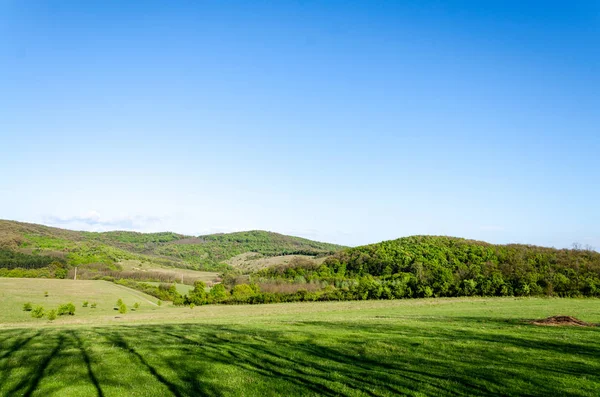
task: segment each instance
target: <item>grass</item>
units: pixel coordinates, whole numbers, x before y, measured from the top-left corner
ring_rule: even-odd
[[[194,286],[184,284],[176,283],[176,288],[179,294],[184,295],[188,294],[190,291],[194,289]],[[162,283],[158,282],[145,282],[145,283],[151,285],[158,286]]]
[[[30,314],[22,310],[24,304],[30,302],[34,307],[40,305],[44,307],[46,311],[58,308],[61,304],[72,303],[76,306],[75,316],[66,318],[61,317],[54,322],[60,324],[68,322],[85,322],[91,319],[107,319],[113,321],[116,311],[114,311],[115,304],[118,299],[122,299],[128,307],[132,307],[136,302],[140,303],[139,313],[150,313],[160,310],[156,305],[157,299],[153,297],[134,290],[105,281],[44,279],[22,279],[0,278],[0,327],[1,328],[13,323],[19,324],[28,323],[35,325],[42,325],[48,323],[46,319],[37,319],[31,318]],[[88,307],[82,307],[84,301],[88,301]],[[91,308],[91,303],[97,303],[97,308]],[[48,291],[48,297],[43,296]]]
[[[306,255],[293,255],[267,256],[251,252],[247,252],[233,257],[225,261],[225,262],[233,268],[246,273],[259,270],[270,267],[288,265],[295,263],[293,261],[302,260],[306,263],[322,264],[325,261],[326,257],[318,257]]]
[[[588,322],[600,323],[600,301],[596,299],[457,298],[388,301],[335,302],[237,306],[205,306],[192,309],[167,306],[127,313],[119,324],[102,313],[77,321],[81,309],[60,325],[32,319],[0,328],[0,395],[130,396],[262,395],[338,395],[361,396],[410,395],[416,396],[527,395],[600,396],[600,327],[536,327],[525,320],[567,313]],[[17,300],[0,295],[3,311]],[[26,294],[21,283],[17,295]]]

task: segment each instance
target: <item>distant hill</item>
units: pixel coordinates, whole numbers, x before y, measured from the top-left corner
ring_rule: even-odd
[[[197,236],[190,236],[170,232],[152,233],[143,233],[123,231],[99,232],[74,231],[35,224],[4,220],[0,220],[0,268],[37,268],[47,266],[53,262],[64,264],[66,267],[83,266],[120,270],[120,264],[126,262],[139,262],[140,266],[146,263],[179,268],[202,270],[226,270],[231,268],[227,261],[240,255],[252,253],[260,257],[272,257],[286,255],[300,255],[312,257],[320,257],[332,254],[345,247],[264,231],[255,231]]]

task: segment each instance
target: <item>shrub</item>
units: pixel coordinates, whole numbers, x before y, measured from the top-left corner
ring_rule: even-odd
[[[72,303],[67,303],[69,304],[64,304],[59,306],[57,313],[59,316],[66,315],[74,315],[75,311],[75,305]]]
[[[23,311],[32,311],[32,304],[29,302],[28,302],[23,305]]]
[[[137,301],[133,306],[133,310],[135,310],[139,309],[140,305]]]
[[[119,313],[124,314],[127,312],[127,308],[125,304],[123,302],[119,307]]]
[[[97,307],[97,303],[92,303],[91,306],[92,309],[95,309]]]
[[[195,306],[195,304],[193,303],[190,304],[190,309],[193,309]]]
[[[48,291],[45,291],[44,294],[45,297],[48,297],[49,295]]]
[[[162,301],[160,300],[158,300],[157,304],[159,307],[162,306]]]
[[[52,310],[48,312],[47,316],[49,321],[54,321],[57,317],[57,315],[56,310]]]
[[[82,307],[88,307],[88,303],[89,305],[88,301],[84,301],[82,305]]]
[[[36,306],[31,312],[31,316],[34,318],[42,318],[44,315],[44,308],[41,306]]]
[[[122,299],[118,299],[116,303],[116,307],[121,307],[119,306],[123,305],[123,303]]]
[[[211,298],[213,302],[220,302],[228,298],[228,293],[224,285],[220,283],[211,288],[209,295]]]

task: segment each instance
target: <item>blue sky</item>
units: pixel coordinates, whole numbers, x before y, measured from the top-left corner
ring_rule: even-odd
[[[600,247],[600,4],[596,1],[279,1],[275,2],[209,1],[0,1],[0,218],[90,230],[125,229],[144,231],[171,231],[193,234],[254,229],[265,229],[353,246],[414,234],[454,235],[500,243],[516,242],[565,247],[575,242]]]

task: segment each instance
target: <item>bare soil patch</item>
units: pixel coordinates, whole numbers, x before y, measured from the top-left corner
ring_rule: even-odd
[[[594,324],[588,323],[571,316],[564,316],[558,315],[560,316],[552,316],[545,319],[532,321],[532,324],[542,326],[582,326],[584,327],[595,326]]]

